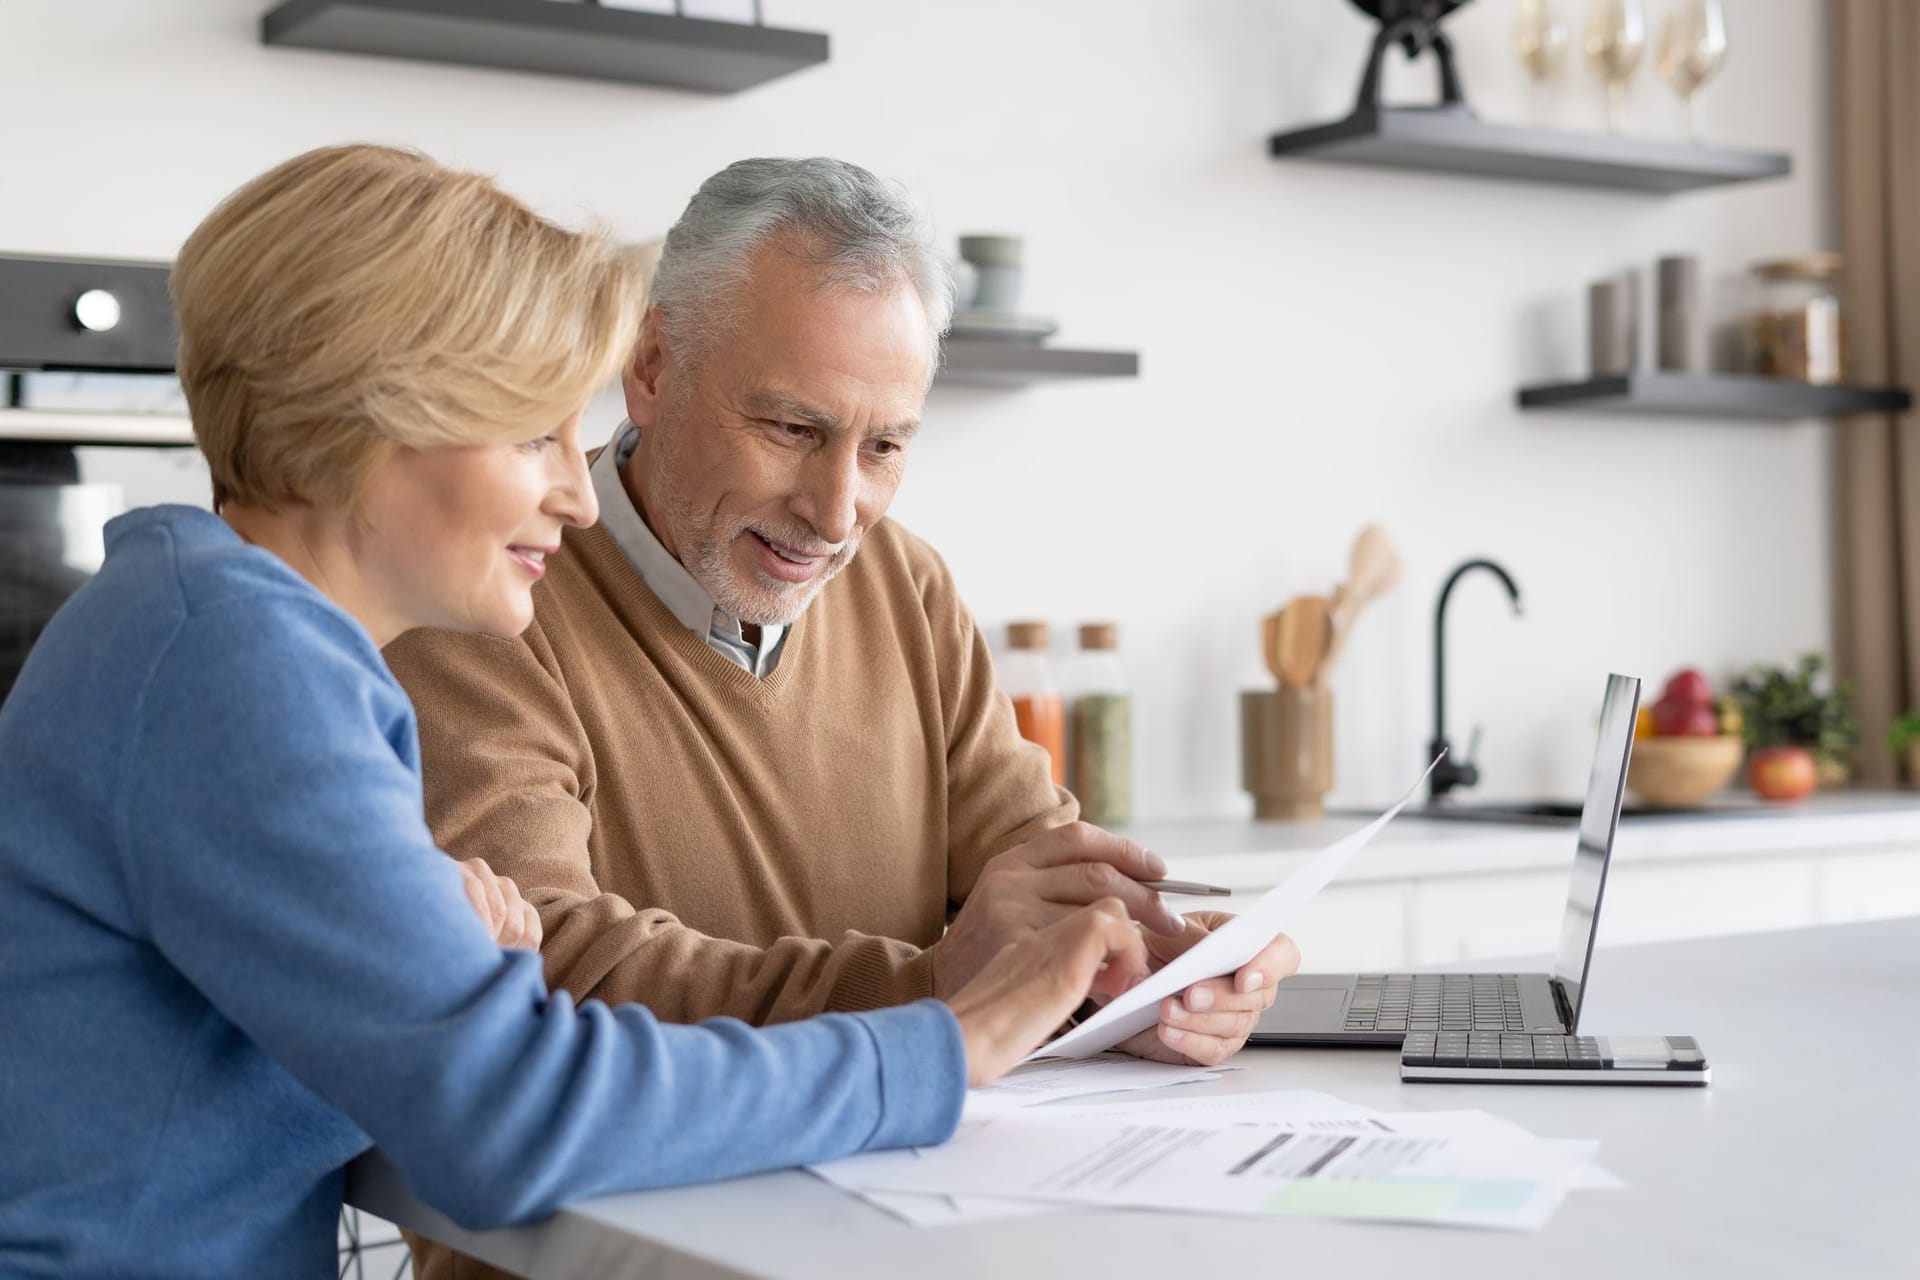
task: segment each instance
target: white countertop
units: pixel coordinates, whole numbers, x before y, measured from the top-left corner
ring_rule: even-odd
[[[1691,860],[1771,854],[1827,852],[1920,844],[1920,791],[1876,792],[1859,791],[1816,795],[1800,803],[1672,817],[1630,816],[1622,819],[1614,854],[1618,863]],[[1425,818],[1409,807],[1342,871],[1341,882],[1361,882],[1563,867],[1570,863],[1575,827]],[[1262,891],[1289,875],[1318,850],[1366,824],[1362,816],[1330,816],[1321,820],[1280,822],[1227,818],[1145,821],[1115,828],[1166,858],[1172,877],[1206,881],[1238,890]]]
[[[1315,1088],[1379,1110],[1483,1108],[1547,1137],[1601,1139],[1599,1163],[1625,1180],[1626,1190],[1576,1192],[1541,1232],[1513,1234],[1318,1220],[1087,1211],[941,1228],[913,1229],[801,1172],[773,1173],[714,1185],[604,1197],[569,1207],[538,1226],[484,1233],[464,1232],[414,1198],[379,1155],[361,1159],[349,1173],[349,1202],[541,1280],[863,1280],[902,1276],[941,1280],[1020,1276],[1160,1280],[1168,1276],[1418,1276],[1426,1280],[1476,1280],[1494,1273],[1585,1280],[1739,1276],[1749,1280],[1915,1276],[1918,1250],[1906,1223],[1918,1190],[1911,1154],[1920,1143],[1920,1109],[1910,1105],[1912,1065],[1920,1040],[1908,1011],[1920,986],[1920,918],[1602,951],[1596,957],[1583,1031],[1697,1035],[1714,1069],[1706,1090],[1403,1084],[1394,1053],[1352,1049],[1248,1049],[1242,1070],[1189,1089],[1222,1092]]]

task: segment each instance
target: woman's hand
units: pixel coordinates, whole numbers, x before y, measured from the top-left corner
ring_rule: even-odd
[[[1061,1026],[1091,992],[1111,998],[1125,992],[1148,974],[1148,955],[1139,931],[1129,919],[1126,904],[1106,897],[1002,949],[947,1002],[960,1024],[967,1055],[969,1086],[978,1087],[997,1079]]]
[[[542,926],[537,911],[523,899],[512,879],[495,875],[486,862],[476,858],[460,862],[464,887],[470,904],[499,945],[537,950],[542,938]]]

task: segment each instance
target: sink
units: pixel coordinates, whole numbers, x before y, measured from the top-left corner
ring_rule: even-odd
[[[1543,801],[1483,802],[1446,801],[1409,808],[1402,813],[1404,818],[1444,821],[1468,821],[1550,826],[1572,826],[1578,823],[1581,807],[1577,802],[1544,800]]]
[[[1401,820],[1455,821],[1571,828],[1577,824],[1583,807],[1577,800],[1518,800],[1475,802],[1448,801],[1409,807],[1401,812]],[[1629,802],[1622,806],[1622,819],[1655,818],[1663,820],[1696,820],[1755,812],[1767,807],[1764,801],[1752,796],[1724,795],[1697,806],[1674,808],[1653,807]],[[1357,809],[1329,811],[1345,816],[1373,816],[1377,811]]]

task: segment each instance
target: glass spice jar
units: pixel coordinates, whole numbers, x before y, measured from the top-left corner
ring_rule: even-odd
[[[1756,263],[1751,270],[1761,283],[1763,293],[1747,324],[1753,372],[1761,375],[1818,384],[1834,384],[1844,381],[1844,317],[1839,285],[1843,262],[1840,254],[1818,253],[1804,256]]]
[[[1118,626],[1111,623],[1083,624],[1079,630],[1080,651],[1069,673],[1069,787],[1080,804],[1082,819],[1101,827],[1125,822],[1131,817],[1132,760],[1131,743],[1131,702],[1123,666],[1117,651]]]
[[[1023,621],[1008,623],[1009,655],[999,671],[1000,683],[1011,699],[1020,735],[1044,748],[1050,757],[1052,782],[1063,787],[1066,779],[1066,724],[1065,703],[1047,657],[1049,634],[1046,622]]]

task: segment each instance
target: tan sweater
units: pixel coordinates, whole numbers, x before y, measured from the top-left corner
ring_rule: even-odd
[[[542,915],[548,981],[582,998],[643,1002],[669,1022],[729,1014],[757,1024],[900,1003],[931,994],[929,947],[992,855],[1075,816],[1073,798],[1051,784],[1045,752],[1019,739],[1009,701],[995,689],[988,648],[938,556],[917,538],[884,520],[791,629],[774,673],[758,679],[718,655],[656,599],[602,528],[569,532],[536,594],[536,622],[516,641],[418,631],[387,648],[387,659],[418,707],[428,815],[439,844],[456,858],[480,857],[516,882]]]
[[[928,947],[992,855],[1075,815],[1073,799],[1052,785],[1045,752],[1019,739],[1009,701],[995,690],[987,647],[937,554],[899,527],[883,521],[789,632],[775,672],[759,680],[714,651],[658,601],[602,528],[568,532],[535,594],[536,622],[517,641],[416,631],[385,652],[418,707],[428,816],[439,845],[458,858],[479,857],[515,881],[542,914],[547,981],[582,998],[643,1002],[669,1022],[727,1014],[759,1024],[904,1002],[930,994]],[[419,1280],[493,1280],[503,1273],[409,1232]]]

